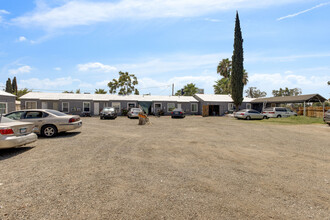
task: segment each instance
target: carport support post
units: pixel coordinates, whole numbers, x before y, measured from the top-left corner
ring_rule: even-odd
[[[306,102],[304,102],[304,108],[303,115],[306,116]]]
[[[323,102],[323,119],[325,116],[325,102]]]

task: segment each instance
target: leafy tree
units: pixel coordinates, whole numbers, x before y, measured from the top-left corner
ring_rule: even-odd
[[[120,71],[118,81],[117,79],[113,79],[112,81],[108,83],[109,88],[110,88],[109,92],[112,94],[116,93],[118,88],[119,90],[118,94],[121,95],[129,95],[133,93],[133,91],[135,95],[139,95],[139,92],[135,87],[138,83],[137,77],[133,74],[129,74],[128,72],[124,72]]]
[[[13,95],[14,93],[17,97],[17,89],[18,91],[17,85],[17,81],[15,76],[12,81],[12,89]]]
[[[245,89],[246,96],[250,98],[255,98],[266,97],[267,93],[263,91],[261,91],[255,87],[249,87],[246,91]]]
[[[215,83],[217,84],[213,85],[215,94],[231,94],[231,83],[232,65],[232,61],[230,61],[227,57],[226,59],[222,59],[222,61],[220,61],[217,67],[217,73],[222,76],[224,77],[219,80],[215,81]],[[242,81],[244,85],[246,85],[248,81],[248,74],[244,68],[243,73],[243,79]]]
[[[297,96],[302,94],[302,90],[299,88],[288,89],[287,87],[284,89],[280,88],[279,90],[272,90],[272,93],[274,97],[289,96]]]
[[[327,84],[330,85],[330,81],[328,81]]]
[[[183,89],[183,97],[184,96],[191,96],[195,95],[198,91],[198,89],[195,84],[191,83],[186,85],[185,85]],[[181,95],[182,90],[177,90],[176,94],[175,95],[175,96],[179,96],[182,95],[182,93]]]
[[[78,94],[80,94],[81,93],[80,89],[77,89],[75,93]]]
[[[18,99],[22,96],[30,92],[31,92],[33,91],[26,88],[24,88],[22,89],[17,90],[17,99]]]
[[[227,57],[226,59],[222,59],[222,62],[221,60],[217,67],[217,73],[224,77],[225,78],[230,78],[232,69],[232,63]]]
[[[65,90],[65,91],[62,92],[64,93],[75,93],[73,91],[69,91]]]
[[[13,92],[12,87],[11,79],[9,77],[8,80],[6,82],[6,86],[5,91],[9,93],[12,93]]]
[[[235,34],[234,43],[234,49],[232,59],[232,63],[231,86],[231,93],[233,101],[236,107],[236,109],[239,109],[239,104],[240,106],[243,100],[243,90],[244,86],[243,81],[244,72],[243,63],[244,60],[243,55],[243,42],[241,30],[240,26],[240,22],[238,12],[236,12]]]
[[[95,94],[105,94],[108,92],[104,89],[95,89]]]
[[[214,89],[214,94],[230,94],[231,92],[230,85],[230,81],[229,83],[230,79],[228,78],[224,78],[224,77],[219,80],[215,81],[215,83],[217,84],[213,85]]]

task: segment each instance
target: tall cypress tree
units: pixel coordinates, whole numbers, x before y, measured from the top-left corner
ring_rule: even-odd
[[[240,26],[240,22],[238,12],[236,12],[235,32],[234,45],[234,49],[232,59],[232,67],[231,82],[232,98],[237,111],[243,100],[243,90],[244,86],[243,81],[244,70],[243,63],[244,58],[243,57],[243,42],[241,30]]]
[[[15,76],[12,81],[12,93],[16,95],[17,95],[17,81]]]
[[[6,86],[5,91],[9,93],[12,93],[12,85],[11,80],[9,77],[8,80],[6,82]]]

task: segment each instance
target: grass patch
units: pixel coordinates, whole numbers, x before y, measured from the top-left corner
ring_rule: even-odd
[[[302,116],[290,116],[292,117],[280,118],[273,118],[265,119],[258,122],[264,123],[268,123],[285,124],[324,124],[323,118],[310,117]]]

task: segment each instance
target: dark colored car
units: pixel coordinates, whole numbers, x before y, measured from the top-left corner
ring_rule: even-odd
[[[103,109],[100,113],[100,117],[101,121],[103,119],[115,119],[117,116],[117,114],[114,108],[112,107],[107,107]]]
[[[171,117],[174,118],[184,118],[185,116],[184,111],[182,109],[178,108],[174,109],[173,109],[171,113]]]
[[[326,113],[325,111],[324,118],[325,119],[323,119],[325,123],[327,123],[330,127],[330,111],[329,109]]]

